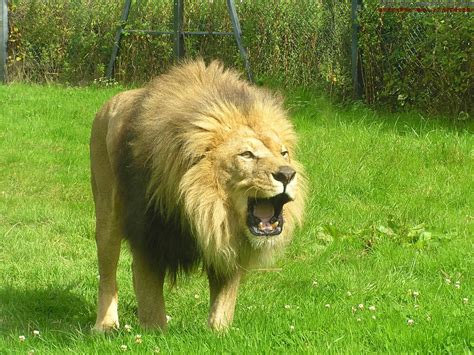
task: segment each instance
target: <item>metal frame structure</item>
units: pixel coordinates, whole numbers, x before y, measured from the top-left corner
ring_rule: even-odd
[[[7,0],[0,0],[0,83],[5,83],[7,80],[7,52],[8,30],[8,7]]]
[[[128,19],[131,6],[131,0],[125,0],[121,18],[120,24],[117,30],[110,60],[107,68],[106,77],[111,79],[113,76],[115,63],[120,49],[120,45],[122,37],[125,33],[138,33],[152,35],[170,35],[174,37],[173,51],[174,57],[176,61],[184,57],[185,53],[184,37],[190,35],[234,35],[238,49],[246,70],[249,80],[253,83],[253,77],[250,66],[248,55],[242,41],[242,33],[234,1],[232,0],[226,0],[228,12],[232,23],[233,32],[195,31],[183,31],[184,8],[185,0],[174,0],[174,12],[173,31],[167,31],[139,30],[123,29]]]

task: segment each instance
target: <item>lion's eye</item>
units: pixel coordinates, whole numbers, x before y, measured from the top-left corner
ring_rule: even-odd
[[[284,158],[288,158],[289,156],[289,152],[288,151],[285,151],[281,152],[281,154]]]
[[[245,152],[238,154],[242,157],[247,159],[251,159],[255,158],[255,155],[250,151],[245,151]]]

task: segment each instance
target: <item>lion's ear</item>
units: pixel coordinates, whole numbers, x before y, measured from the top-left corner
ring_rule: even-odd
[[[263,100],[265,103],[269,103],[281,108],[283,107],[285,101],[285,97],[281,91],[279,90],[272,90],[265,88],[259,88],[259,90],[262,95]]]
[[[278,104],[283,106],[285,101],[285,96],[283,94],[280,90],[277,90],[272,93],[273,97]]]

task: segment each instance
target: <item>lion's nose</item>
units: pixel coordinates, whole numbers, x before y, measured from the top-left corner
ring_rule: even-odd
[[[272,174],[275,180],[279,181],[285,186],[290,183],[292,179],[293,179],[296,173],[296,171],[289,166],[280,166],[277,172]]]

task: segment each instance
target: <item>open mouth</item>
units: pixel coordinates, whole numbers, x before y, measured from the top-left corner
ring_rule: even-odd
[[[250,198],[248,200],[247,225],[251,233],[256,236],[275,236],[280,234],[283,229],[284,221],[282,212],[283,208],[283,205],[290,201],[289,197],[286,193],[282,193],[271,198],[264,199]]]

